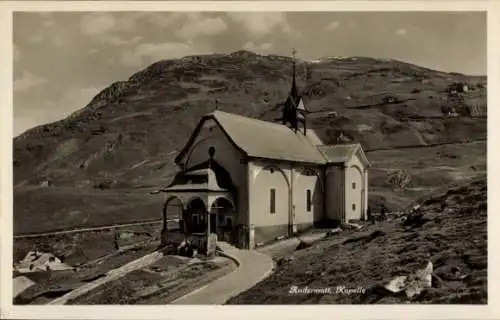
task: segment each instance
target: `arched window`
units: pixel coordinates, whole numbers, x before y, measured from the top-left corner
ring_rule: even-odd
[[[310,212],[311,211],[312,203],[311,191],[309,188],[306,192],[306,204],[307,212]]]
[[[271,214],[275,214],[276,212],[276,190],[274,189],[270,189],[270,212]]]

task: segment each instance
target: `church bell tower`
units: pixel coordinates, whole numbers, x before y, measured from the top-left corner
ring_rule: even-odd
[[[292,65],[292,81],[290,93],[287,99],[283,108],[282,123],[285,125],[289,125],[296,133],[299,128],[299,124],[302,124],[304,130],[303,131],[304,135],[306,135],[306,110],[301,96],[299,95],[296,82],[296,62],[295,55],[297,50],[293,49],[292,54],[293,54]]]

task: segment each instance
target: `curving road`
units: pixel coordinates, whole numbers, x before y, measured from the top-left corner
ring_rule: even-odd
[[[195,304],[221,305],[231,298],[249,289],[264,279],[272,273],[274,266],[273,260],[268,256],[253,250],[241,250],[224,243],[219,245],[223,247],[223,255],[232,259],[238,264],[238,268],[231,273],[216,280],[205,286],[195,290],[178,299],[173,301],[172,304]]]

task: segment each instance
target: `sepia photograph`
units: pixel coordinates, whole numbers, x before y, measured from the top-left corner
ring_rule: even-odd
[[[12,265],[3,264],[13,280],[9,304],[15,307],[45,306],[182,305],[488,305],[487,143],[488,139],[487,11],[397,11],[247,10],[169,10],[165,5],[162,10],[42,10],[16,10],[12,12],[12,182],[12,234],[1,233],[12,238]]]

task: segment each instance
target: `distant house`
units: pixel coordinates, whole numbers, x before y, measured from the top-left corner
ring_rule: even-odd
[[[43,188],[51,186],[50,185],[50,181],[48,180],[41,180],[39,184],[41,188],[42,187]]]
[[[291,91],[282,110],[282,123],[272,123],[217,110],[202,117],[188,141],[175,160],[180,169],[172,183],[161,191],[165,193],[164,226],[165,232],[169,210],[180,209],[184,231],[188,234],[216,235],[217,239],[230,242],[240,248],[253,249],[257,244],[271,241],[279,237],[288,236],[310,227],[317,222],[328,220],[337,223],[366,219],[368,192],[368,169],[370,165],[360,144],[324,145],[312,129],[307,129],[307,111],[295,84],[295,62]]]

